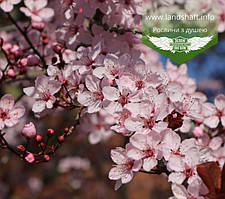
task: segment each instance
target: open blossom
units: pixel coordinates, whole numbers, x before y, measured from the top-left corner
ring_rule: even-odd
[[[28,153],[26,157],[25,156],[25,160],[29,163],[33,163],[35,160],[35,158],[33,154],[32,153]]]
[[[130,143],[136,147],[128,151],[128,156],[134,158],[135,160],[139,160],[143,159],[143,168],[145,171],[149,171],[157,165],[158,161],[158,159],[161,159],[159,155],[159,144],[161,140],[161,136],[156,132],[153,131],[146,135],[140,134],[134,134],[130,139]]]
[[[207,193],[207,188],[205,188],[199,180],[195,180],[191,185],[190,184],[186,190],[185,186],[179,184],[173,183],[171,187],[174,195],[174,197],[170,197],[169,199],[200,199],[204,199],[206,198],[202,195],[206,195],[204,194]]]
[[[128,145],[126,145],[126,149],[120,148],[122,147],[117,147],[117,148],[112,150],[111,153],[111,157],[112,159],[117,165],[114,167],[109,171],[109,179],[118,181],[117,182],[115,188],[115,189],[119,188],[120,185],[123,184],[127,183],[131,181],[134,175],[134,173],[139,171],[142,165],[141,160],[135,160],[127,156],[127,153],[132,147]]]
[[[14,126],[15,125],[19,122],[19,119],[23,116],[25,112],[25,108],[21,105],[15,105],[14,107],[14,99],[12,95],[8,94],[5,94],[0,100],[0,130],[4,128],[5,126],[10,127]]]
[[[182,184],[185,179],[187,179],[188,184],[191,184],[193,181],[198,179],[200,177],[198,177],[196,169],[198,164],[200,164],[200,160],[199,153],[197,148],[192,148],[188,150],[184,156],[185,157],[176,156],[178,155],[173,155],[171,156],[167,165],[167,168],[172,171],[169,176],[169,181],[173,182],[174,183]]]
[[[89,91],[85,91],[79,94],[78,95],[78,102],[85,106],[88,106],[88,113],[93,113],[99,111],[103,107],[105,98],[102,92],[102,89],[100,84],[100,80],[95,77],[91,75],[88,75],[85,80],[85,84],[88,90]]]
[[[24,88],[24,91],[26,95],[31,96],[37,100],[34,104],[32,110],[33,112],[38,113],[42,112],[45,108],[46,107],[49,109],[53,108],[53,105],[56,99],[54,95],[55,94],[60,90],[61,86],[61,85],[58,81],[54,80],[50,80],[47,76],[41,75],[40,77],[39,75],[35,81],[35,87],[32,87]]]
[[[211,128],[216,128],[221,120],[222,125],[225,127],[225,97],[222,93],[215,98],[215,105],[210,103],[207,103],[203,104],[203,113],[205,118],[203,123]]]
[[[20,3],[21,0],[1,0],[0,3],[0,7],[3,11],[8,12],[12,11],[13,9],[13,5]]]
[[[48,1],[46,0],[24,0],[24,3],[26,7],[22,7],[20,8],[21,12],[23,12],[27,17],[31,17],[32,20],[37,21],[49,20],[50,19],[54,16],[54,10],[51,8],[46,8]]]

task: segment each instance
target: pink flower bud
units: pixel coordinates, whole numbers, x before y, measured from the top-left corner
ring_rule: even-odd
[[[29,55],[27,58],[27,65],[30,66],[34,66],[39,64],[40,62],[40,58],[35,55]]]
[[[10,77],[15,77],[15,71],[13,69],[9,69],[7,72],[7,75]]]
[[[32,21],[32,28],[38,30],[39,31],[43,31],[45,27],[45,23],[36,21]]]
[[[27,58],[23,58],[20,60],[20,64],[25,67],[26,65],[27,67]]]
[[[44,155],[44,159],[45,161],[49,161],[50,160],[50,156],[48,155]]]
[[[31,153],[29,153],[25,158],[26,161],[30,163],[33,163],[35,160],[35,158],[33,154]]]
[[[49,137],[54,135],[54,133],[55,133],[53,129],[48,129],[47,132],[47,134]]]
[[[17,145],[16,147],[17,151],[22,152],[24,152],[26,150],[24,146],[22,145]]]
[[[22,135],[28,139],[34,138],[36,135],[36,129],[33,123],[31,121],[30,123],[25,125],[21,133]]]
[[[196,137],[200,137],[204,135],[204,132],[202,127],[200,126],[196,127],[195,127],[193,131],[193,133]]]
[[[39,144],[41,142],[43,138],[42,137],[41,135],[36,135],[35,141],[36,140]]]

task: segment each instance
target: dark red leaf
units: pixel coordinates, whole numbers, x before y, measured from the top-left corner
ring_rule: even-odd
[[[222,173],[220,169],[220,168],[216,162],[206,162],[208,163],[204,163],[197,166],[197,170],[198,174],[201,178],[209,190],[209,195],[213,195],[219,193],[221,189],[221,181]]]

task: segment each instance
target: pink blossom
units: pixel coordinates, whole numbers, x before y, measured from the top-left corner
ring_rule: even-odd
[[[88,107],[88,112],[91,113],[99,111],[102,107],[103,107],[105,98],[102,91],[100,84],[100,80],[95,77],[91,75],[88,75],[85,80],[85,84],[88,90],[89,91],[85,91],[79,94],[78,95],[78,102]]]
[[[204,103],[203,106],[203,114],[205,118],[203,123],[211,128],[216,128],[219,124],[220,120],[222,124],[225,128],[225,96],[222,94],[221,94],[216,97],[214,102],[215,104],[216,105],[209,103]]]
[[[16,4],[20,3],[21,0],[1,0],[0,3],[0,7],[3,11],[7,12],[11,12],[13,10],[13,6]]]
[[[33,105],[32,111],[36,113],[38,113],[42,112],[45,108],[46,107],[49,109],[53,108],[53,105],[56,100],[55,96],[53,95],[55,94],[60,90],[61,86],[61,85],[58,81],[54,80],[50,80],[47,76],[41,75],[40,77],[39,75],[35,81],[35,87],[32,87],[24,88],[24,93],[29,96],[32,96],[37,100]]]
[[[0,100],[0,130],[4,128],[4,126],[11,127],[17,124],[18,123],[20,118],[23,117],[23,116],[25,112],[25,108],[21,105],[17,105],[17,103],[14,107],[14,99],[12,95],[8,94],[5,94]]]
[[[47,0],[24,0],[24,3],[26,7],[21,7],[20,10],[22,12],[28,17],[31,17],[32,20],[37,21],[47,20],[51,19],[54,15],[54,10],[51,8],[44,8],[47,6],[48,2]]]
[[[139,171],[141,167],[141,161],[139,160],[135,160],[127,156],[127,153],[131,147],[132,146],[127,145],[126,148],[127,149],[120,148],[122,147],[118,147],[115,149],[111,150],[111,157],[112,159],[117,165],[110,170],[109,173],[109,179],[119,181],[118,183],[121,185],[121,183],[123,184],[127,183],[131,181],[134,175],[134,173]],[[118,188],[117,186],[116,188]]]
[[[158,161],[158,159],[161,159],[159,155],[159,144],[161,140],[161,138],[157,132],[151,131],[149,134],[145,135],[136,133],[130,138],[130,142],[135,148],[129,150],[128,152],[128,156],[136,160],[140,160],[143,159],[143,168],[145,171],[149,171],[157,165]]]

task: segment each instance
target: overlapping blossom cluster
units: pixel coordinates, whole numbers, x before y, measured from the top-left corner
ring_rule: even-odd
[[[225,122],[225,97],[222,93],[216,97],[214,103],[209,103],[203,93],[198,92],[195,80],[188,77],[186,64],[177,66],[168,61],[165,69],[158,59],[159,55],[141,43],[141,16],[144,12],[142,4],[148,2],[149,9],[161,6],[175,6],[184,3],[188,10],[192,6],[199,9],[209,9],[213,1],[193,0],[180,1],[170,0],[72,0],[50,1],[48,5],[47,0],[1,0],[0,6],[17,30],[13,30],[9,32],[0,32],[0,48],[5,58],[1,60],[0,71],[0,88],[16,81],[21,82],[24,94],[32,100],[32,110],[37,117],[41,117],[43,113],[62,108],[66,110],[76,109],[80,123],[76,128],[79,136],[88,136],[90,143],[95,144],[110,137],[115,133],[128,137],[129,141],[125,147],[118,147],[111,151],[111,157],[116,165],[109,172],[109,178],[116,181],[115,189],[126,183],[130,182],[137,172],[143,172],[159,174],[164,173],[168,175],[168,181],[172,183],[172,189],[175,199],[192,198],[201,199],[206,198],[209,191],[198,174],[197,167],[200,163],[211,162],[218,162],[221,168],[225,162],[225,148],[224,144]],[[36,128],[32,122],[24,126],[20,133],[28,140],[34,139],[41,151],[36,155],[29,150],[28,145],[18,145],[16,150],[12,149],[4,137],[6,128],[15,126],[25,114],[25,109],[23,105],[14,104],[14,100],[11,94],[5,94],[0,101],[0,113],[1,147],[9,149],[23,159],[30,163],[50,160],[50,156],[58,149],[72,130],[67,128],[61,136],[57,137],[58,141],[56,145],[49,147],[41,135],[37,135]],[[31,20],[29,24],[19,24],[10,13],[14,6],[19,3],[20,11]],[[219,7],[218,11],[220,32],[225,31],[225,5],[223,1],[217,0]],[[47,140],[55,135],[54,129],[47,129]],[[34,82],[30,79],[35,76]]]

